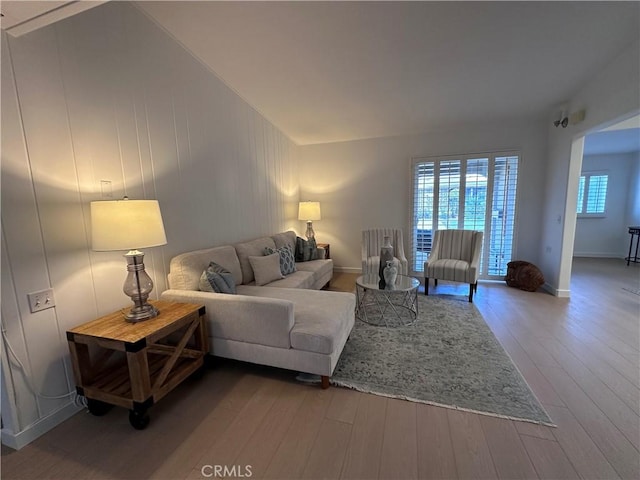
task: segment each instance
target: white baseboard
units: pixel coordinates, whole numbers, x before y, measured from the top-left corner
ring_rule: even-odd
[[[360,268],[350,267],[338,267],[334,266],[334,271],[342,273],[344,273],[361,274],[362,270]]]
[[[558,289],[547,283],[545,283],[542,287],[544,290],[559,298],[570,298],[570,290]]]
[[[572,257],[587,258],[610,258],[621,259],[625,257],[623,256],[622,256],[618,253],[594,253],[574,252]]]
[[[1,430],[1,443],[16,450],[20,449],[72,416],[83,408],[70,402],[58,410],[45,417],[38,420],[21,431],[17,433],[5,428]]]

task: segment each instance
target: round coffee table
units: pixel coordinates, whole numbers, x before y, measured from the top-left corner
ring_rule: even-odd
[[[356,318],[371,325],[393,327],[412,325],[416,321],[418,313],[418,300],[417,293],[420,283],[418,279],[404,275],[398,275],[395,284],[391,286],[387,286],[383,289],[379,288],[379,275],[364,275],[356,278]]]

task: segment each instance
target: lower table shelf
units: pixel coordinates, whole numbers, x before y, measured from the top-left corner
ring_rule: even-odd
[[[121,361],[118,366],[111,367],[107,370],[98,374],[94,380],[82,387],[84,396],[127,408],[134,408],[136,403],[134,399],[129,373],[129,366]],[[176,362],[164,383],[152,391],[153,403],[157,402],[185,379],[203,366],[202,356],[200,359],[180,359]],[[149,372],[150,384],[154,385],[159,376],[166,361],[166,357],[155,356],[149,355]]]

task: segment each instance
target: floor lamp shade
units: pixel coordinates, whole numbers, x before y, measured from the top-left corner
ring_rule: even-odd
[[[158,246],[167,244],[166,237],[159,205],[156,200],[130,200],[126,198],[122,200],[91,202],[92,249],[96,251],[108,251],[129,250],[125,255],[128,273],[123,288],[124,293],[130,296],[135,305],[125,316],[127,321],[136,322],[153,318],[159,314],[158,310],[147,302],[149,295],[153,288],[153,282],[145,270],[143,260],[145,255],[137,249]]]

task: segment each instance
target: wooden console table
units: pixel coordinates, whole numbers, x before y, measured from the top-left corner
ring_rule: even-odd
[[[330,244],[328,243],[317,243],[317,247],[320,247],[324,248],[325,252],[325,259],[330,259]]]
[[[640,263],[640,259],[638,255],[639,246],[640,242],[640,226],[630,226],[628,231],[631,236],[628,255],[625,259],[627,262],[627,266],[629,266],[630,262],[636,263]],[[636,246],[634,256],[632,256],[632,249],[634,241],[634,237],[636,241]]]
[[[89,411],[95,415],[103,415],[114,405],[130,409],[129,421],[135,429],[144,429],[149,423],[147,410],[189,376],[203,367],[204,357],[208,352],[208,340],[204,318],[205,306],[199,305],[158,301],[152,302],[160,312],[156,318],[131,324],[124,319],[124,310],[115,312],[76,327],[66,332],[78,394],[87,397]]]

